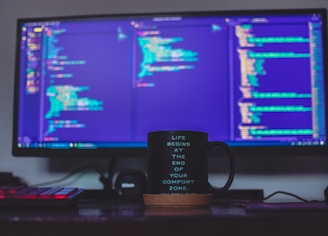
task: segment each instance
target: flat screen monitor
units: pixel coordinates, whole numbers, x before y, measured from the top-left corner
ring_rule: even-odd
[[[279,153],[284,154],[327,153],[327,37],[327,15],[325,9],[288,9],[278,10],[195,12],[98,15],[32,18],[17,20],[16,68],[14,97],[13,156],[62,157],[71,158],[85,156],[91,157],[142,156],[146,154],[147,132],[162,130],[191,130],[207,132],[211,141],[219,140],[228,143],[237,154]]]

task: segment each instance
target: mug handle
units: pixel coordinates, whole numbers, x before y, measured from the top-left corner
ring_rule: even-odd
[[[213,192],[223,192],[229,189],[233,181],[235,173],[235,164],[234,155],[231,149],[226,143],[218,141],[213,141],[215,142],[209,142],[208,145],[208,150],[212,149],[214,147],[219,146],[223,148],[227,153],[229,158],[230,170],[229,175],[227,181],[223,187],[219,188],[215,188],[209,184]]]

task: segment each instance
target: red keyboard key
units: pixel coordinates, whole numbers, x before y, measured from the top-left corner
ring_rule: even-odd
[[[61,190],[60,191],[55,193],[53,197],[55,198],[53,199],[66,199],[73,193],[78,189],[76,188],[70,187],[72,188],[66,187],[68,188],[65,188]]]
[[[46,191],[39,194],[39,198],[44,199],[52,199],[54,194],[59,191],[63,189],[62,187],[53,187],[51,188]]]

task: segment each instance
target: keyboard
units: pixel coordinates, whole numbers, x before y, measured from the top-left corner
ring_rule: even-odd
[[[85,190],[80,188],[70,187],[42,187],[20,186],[8,186],[4,187],[0,187],[0,208],[8,208],[35,207],[72,207],[76,205],[78,201],[82,194]]]

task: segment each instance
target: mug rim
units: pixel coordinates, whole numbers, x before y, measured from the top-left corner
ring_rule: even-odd
[[[206,132],[194,130],[182,130],[178,129],[180,130],[164,130],[152,131],[148,132],[148,135],[152,134],[165,133],[169,134],[176,133],[194,133],[205,134],[207,135],[208,133]]]

